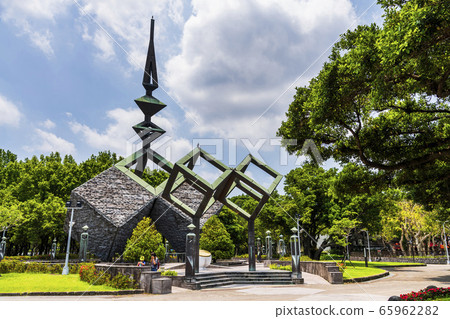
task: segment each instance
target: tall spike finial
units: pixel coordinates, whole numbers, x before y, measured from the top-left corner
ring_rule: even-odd
[[[142,83],[146,91],[146,95],[150,97],[154,89],[158,88],[158,81],[156,63],[156,59],[154,45],[154,20],[152,15],[150,31],[150,38],[149,43],[146,63],[144,72],[143,81]]]

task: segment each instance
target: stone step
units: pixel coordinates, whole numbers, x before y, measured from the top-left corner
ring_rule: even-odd
[[[230,281],[230,282],[217,283],[207,284],[202,284],[200,285],[201,289],[204,289],[213,288],[225,286],[231,285],[234,283]]]
[[[294,283],[291,281],[256,281],[258,282],[252,281],[247,281],[243,280],[241,281],[233,281],[233,284],[237,284],[242,285],[242,284],[251,285],[290,285]]]
[[[257,272],[253,273],[235,272],[224,272],[222,273],[208,274],[204,274],[196,275],[196,279],[199,284],[201,289],[213,288],[218,287],[234,284],[252,284],[275,285],[281,285],[292,284],[291,273],[289,272]]]
[[[222,277],[226,276],[231,277],[229,276],[248,277],[272,277],[274,276],[290,278],[292,273],[288,272],[257,272],[253,273],[251,272],[247,273],[241,272],[221,272],[223,273],[205,274],[198,274],[197,273],[196,278],[202,279],[200,278],[218,277],[220,276]]]
[[[207,284],[217,282],[224,282],[233,281],[233,279],[226,277],[223,277],[219,278],[211,278],[198,280],[197,278],[197,282],[201,284]]]

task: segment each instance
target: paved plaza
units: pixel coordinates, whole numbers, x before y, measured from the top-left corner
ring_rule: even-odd
[[[99,296],[44,297],[40,296],[33,297],[29,296],[21,297],[0,297],[0,300],[20,300],[24,301],[33,300],[100,300],[107,301],[111,300],[136,301],[220,301],[314,301],[386,301],[390,296],[419,290],[431,285],[446,287],[450,287],[450,265],[430,265],[419,267],[389,268],[390,276],[364,283],[353,283],[337,285],[332,285],[322,278],[308,273],[302,273],[306,283],[302,285],[277,286],[273,285],[235,285],[195,291],[174,287],[171,294],[161,295],[151,295]],[[247,266],[219,268],[202,270],[201,273],[216,271],[247,271]],[[256,271],[269,270],[263,267],[259,263]]]

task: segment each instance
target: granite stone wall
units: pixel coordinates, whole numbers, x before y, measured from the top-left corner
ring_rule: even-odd
[[[127,240],[131,235],[138,222],[149,215],[155,223],[157,229],[169,242],[174,249],[180,253],[185,251],[185,239],[188,232],[187,226],[193,221],[190,217],[160,197],[155,197],[143,187],[113,166],[72,191],[71,198],[73,205],[80,199],[83,203],[83,207],[74,211],[74,225],[72,231],[72,238],[79,241],[83,226],[87,224],[89,234],[88,251],[93,253],[103,261],[110,261],[115,254],[122,255]],[[195,210],[203,198],[201,193],[186,182],[172,193]],[[200,227],[202,227],[209,217],[219,212],[222,206],[221,202],[215,202],[200,220]],[[65,228],[67,232],[71,212],[70,208],[66,216]]]

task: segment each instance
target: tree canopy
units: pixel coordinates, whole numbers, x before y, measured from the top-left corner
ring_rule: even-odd
[[[63,159],[58,152],[45,156],[28,158],[18,161],[16,154],[0,149],[0,230],[7,230],[8,243],[7,247],[10,253],[16,254],[21,253],[26,253],[31,249],[35,249],[41,253],[48,251],[55,237],[60,242],[65,241],[67,237],[63,230],[64,221],[66,214],[65,203],[69,198],[72,190],[113,165],[120,159],[112,152],[101,152],[78,165],[72,156],[66,155]]]
[[[448,209],[450,188],[450,108],[449,104],[450,90],[450,40],[450,2],[445,0],[382,0],[378,2],[385,9],[383,26],[360,26],[344,34],[334,46],[328,61],[317,76],[311,80],[308,86],[298,88],[286,117],[277,134],[285,139],[297,139],[300,143],[285,146],[290,153],[300,153],[302,145],[301,141],[313,138],[324,160],[333,158],[342,164],[357,163],[382,173],[386,181],[405,186],[421,201],[430,205],[439,205]]]

